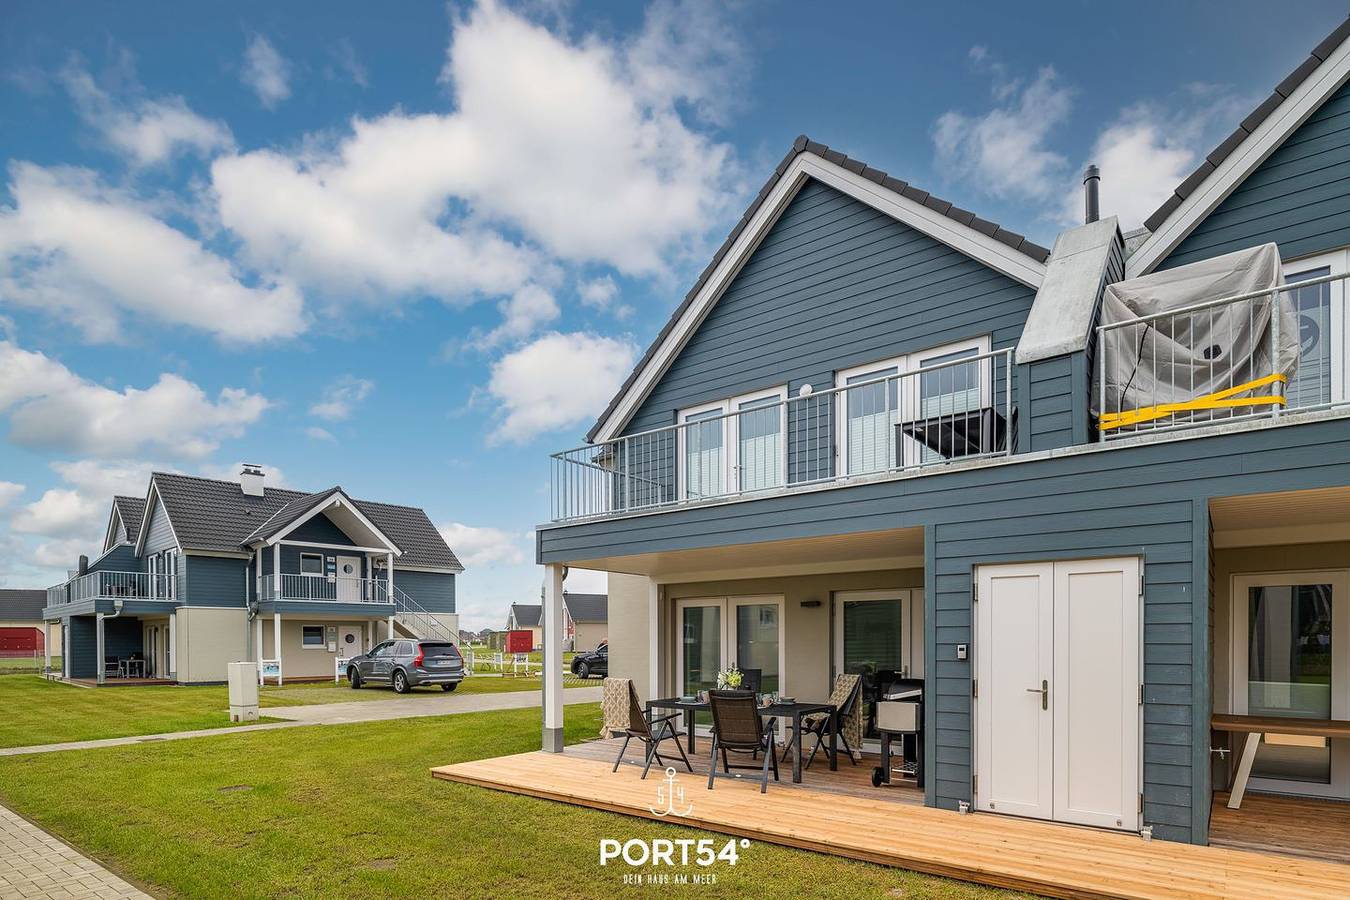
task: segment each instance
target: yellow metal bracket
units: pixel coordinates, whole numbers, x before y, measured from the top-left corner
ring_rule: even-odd
[[[1271,395],[1241,398],[1236,395],[1275,383],[1287,383],[1287,376],[1283,374],[1273,374],[1237,386],[1182,402],[1156,405],[1113,413],[1103,413],[1099,418],[1099,430],[1105,431],[1155,420],[1172,414],[1206,409],[1233,408],[1263,405],[1284,406],[1288,403],[1283,395]]]

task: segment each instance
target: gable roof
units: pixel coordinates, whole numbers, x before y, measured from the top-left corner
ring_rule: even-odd
[[[340,488],[333,488],[314,494],[279,488],[266,488],[262,496],[245,495],[237,482],[158,472],[152,475],[152,483],[184,549],[239,553],[258,530],[266,527],[270,536]],[[462,566],[422,509],[349,498],[354,506],[402,551],[395,567],[418,567],[463,570]]]
[[[542,611],[542,605],[536,604],[511,604],[508,622],[514,621],[516,627],[521,629],[539,627],[541,623]]]
[[[1039,286],[1050,251],[1011,231],[825,145],[800,135],[771,175],[586,436],[591,443],[618,429],[608,427],[635,386],[645,396],[639,381],[654,367],[664,368],[659,359],[671,342],[682,344],[737,271],[807,176],[818,179],[1035,288]]]
[[[1173,250],[1187,235],[1336,90],[1343,85],[1350,70],[1350,54],[1344,46],[1350,36],[1350,18],[1346,19],[1311,51],[1290,74],[1276,86],[1271,94],[1176,187],[1168,199],[1143,223],[1150,233],[1129,260],[1127,277],[1147,274]]]
[[[30,589],[0,589],[0,620],[42,621],[42,611],[46,605],[46,591]]]
[[[568,593],[564,592],[563,599],[570,617],[574,623],[607,623],[607,594]]]
[[[131,540],[139,534],[141,523],[145,508],[145,498],[120,495],[113,497],[113,508],[117,513],[123,525],[127,539]]]

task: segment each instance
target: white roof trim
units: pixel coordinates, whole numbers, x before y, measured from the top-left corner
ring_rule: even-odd
[[[125,546],[131,546],[131,541],[121,541],[109,547],[88,563],[91,567],[103,559],[114,550],[118,549]]]
[[[689,305],[596,433],[595,443],[615,438],[662,376],[808,177],[818,180],[1030,287],[1038,289],[1045,275],[1045,265],[995,239],[811,153],[798,153]]]
[[[145,505],[145,511],[143,515],[135,546],[136,556],[142,556],[155,503],[162,509],[174,540],[174,548],[181,552],[183,548],[178,538],[171,519],[159,496],[156,482],[152,479]]]
[[[335,490],[323,501],[315,505],[303,515],[296,519],[276,534],[266,540],[266,545],[270,546],[279,543],[290,533],[317,515],[333,507],[344,507],[349,511],[385,545],[386,551],[398,556],[402,553],[395,543],[367,518],[350,498],[342,490]]]
[[[122,542],[130,542],[128,538],[124,524],[122,522],[116,499],[112,500],[112,507],[107,528],[105,529],[104,554],[114,547],[118,542],[113,541],[113,522],[116,521],[123,532],[124,538]]]
[[[1186,198],[1130,257],[1126,264],[1126,278],[1132,278],[1149,274],[1224,200],[1338,89],[1350,75],[1350,40],[1346,40],[1288,97]]]

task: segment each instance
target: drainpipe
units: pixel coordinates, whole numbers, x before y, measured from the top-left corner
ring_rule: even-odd
[[[104,663],[105,659],[105,619],[111,619],[118,618],[122,611],[122,600],[114,600],[114,614],[96,613],[96,683],[100,685],[105,683]]]

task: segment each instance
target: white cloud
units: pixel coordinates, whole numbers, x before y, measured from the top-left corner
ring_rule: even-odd
[[[489,349],[507,342],[523,340],[533,334],[541,327],[557,319],[562,313],[552,293],[534,284],[527,284],[499,304],[503,319],[500,325],[486,334],[470,339],[470,345],[480,349]]]
[[[144,496],[152,470],[170,468],[143,461],[120,460],[109,462],[89,460],[51,462],[51,468],[62,477],[62,486],[47,489],[39,499],[17,510],[11,522],[13,531],[49,538],[39,562],[48,565],[72,565],[77,554],[91,551],[101,539],[108,517],[112,497],[116,495]]]
[[[553,333],[544,335],[499,359],[493,366],[487,390],[501,410],[500,420],[491,436],[493,441],[525,442],[545,432],[579,424],[601,412],[633,366],[638,350],[632,342],[588,333]]]
[[[7,481],[0,481],[0,511],[9,506],[17,497],[25,491],[25,485],[19,483]]]
[[[125,155],[137,166],[147,166],[162,163],[181,151],[192,151],[204,156],[233,147],[233,136],[224,122],[207,119],[193,112],[182,97],[172,96],[154,100],[146,98],[119,99],[102,89],[81,65],[73,63],[62,72],[62,79],[82,119],[100,132],[113,148]]]
[[[332,441],[336,440],[333,434],[325,429],[317,426],[309,426],[304,429],[305,435],[313,440]]]
[[[119,334],[122,313],[202,329],[230,342],[254,342],[290,337],[304,330],[303,299],[297,290],[282,282],[244,283],[229,262],[156,217],[155,210],[124,192],[101,185],[91,171],[72,169],[48,169],[29,163],[14,163],[9,170],[13,207],[0,207],[0,300],[65,316],[91,340],[112,340]]]
[[[583,304],[592,308],[605,309],[609,307],[618,293],[618,287],[612,277],[607,275],[602,277],[583,282],[578,288],[578,293]]]
[[[1053,68],[1046,66],[1029,84],[1010,87],[1005,81],[994,93],[996,106],[981,115],[973,115],[953,110],[943,113],[936,122],[933,134],[938,164],[948,177],[959,179],[997,198],[1013,200],[1057,200],[1067,172],[1067,158],[1046,146],[1052,131],[1067,120],[1072,106],[1072,90],[1061,84]],[[988,58],[982,47],[973,49],[971,57],[982,64]]]
[[[369,380],[348,375],[344,375],[333,382],[326,388],[320,400],[310,407],[310,414],[331,421],[339,421],[348,419],[358,405],[366,399],[374,390],[374,382]]]
[[[56,360],[5,341],[0,343],[0,413],[9,412],[9,440],[16,445],[107,457],[123,457],[147,449],[173,456],[202,457],[214,450],[222,439],[239,435],[270,406],[265,397],[236,388],[224,387],[213,401],[199,386],[177,375],[165,373],[150,387],[116,390],[82,379]]]
[[[498,564],[512,565],[526,563],[527,556],[520,537],[503,530],[491,527],[478,527],[452,522],[440,525],[439,531],[456,556],[467,567],[480,567]]]
[[[253,90],[264,107],[271,110],[290,96],[290,65],[264,36],[257,34],[250,39],[245,49],[241,77],[246,86]]]
[[[90,533],[91,522],[101,519],[107,512],[106,505],[110,497],[102,503],[73,489],[55,488],[45,491],[41,498],[19,510],[13,517],[10,525],[16,532],[62,537]]]
[[[588,35],[569,40],[487,0],[456,21],[443,77],[453,95],[454,111],[416,115],[398,111],[373,119],[353,119],[351,133],[334,142],[317,136],[293,154],[264,150],[219,158],[212,166],[212,182],[222,222],[240,238],[249,261],[340,297],[364,297],[383,306],[394,297],[427,295],[451,301],[514,293],[531,282],[548,284],[551,261],[607,263],[626,273],[663,273],[674,258],[702,254],[707,233],[730,213],[739,187],[730,145],[717,142],[690,123],[681,108],[702,106],[721,94],[735,94],[710,71],[690,66],[661,47],[681,46],[692,17],[700,17],[698,28],[716,29],[716,7],[685,10],[686,19],[657,6],[640,34],[627,41]]]
[[[364,88],[369,86],[368,70],[358,57],[354,46],[350,39],[342,38],[329,49],[335,64],[340,72],[358,86]]]

